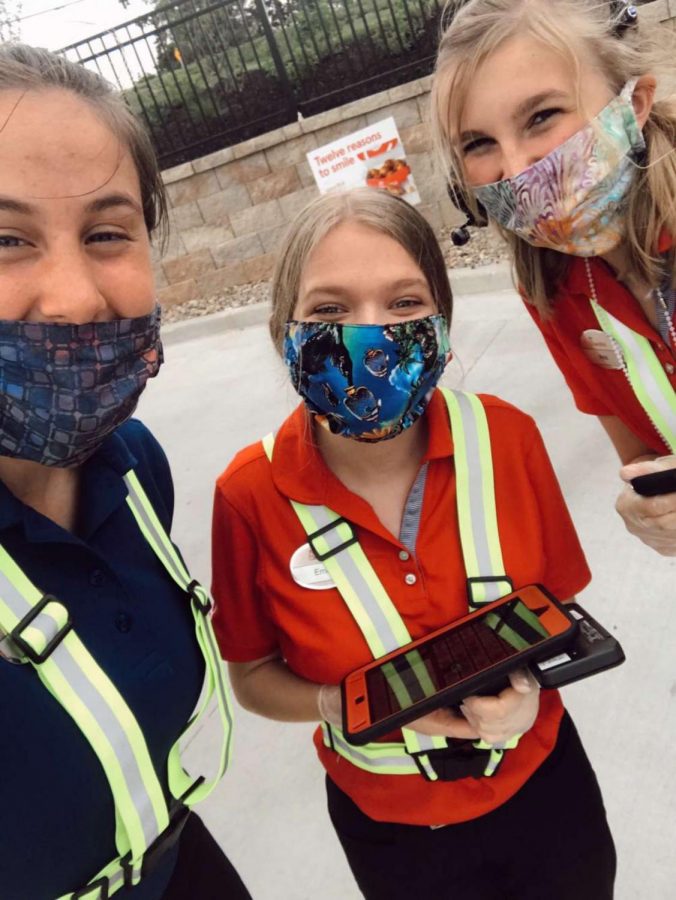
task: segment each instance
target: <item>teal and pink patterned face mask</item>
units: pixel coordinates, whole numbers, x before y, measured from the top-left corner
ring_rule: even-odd
[[[338,434],[361,441],[377,441],[392,438],[413,424],[423,413],[450,356],[446,321],[440,314],[387,325],[365,325],[324,322],[288,322],[286,328],[284,356],[294,386],[319,424]]]
[[[645,140],[634,113],[632,98],[635,81],[631,81],[599,114],[595,119],[542,159],[512,178],[474,188],[475,195],[493,220],[533,246],[549,248],[573,256],[590,257],[606,253],[618,245],[624,236],[625,200],[636,173],[636,165],[645,152]]]

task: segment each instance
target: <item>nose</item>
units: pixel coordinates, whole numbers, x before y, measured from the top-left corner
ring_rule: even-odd
[[[537,162],[542,158],[542,154],[538,154],[522,146],[514,145],[516,146],[505,148],[503,151],[501,180],[512,178],[531,166]]]
[[[67,249],[61,247],[54,250],[44,262],[38,285],[38,295],[33,306],[33,317],[41,321],[51,321],[59,323],[82,324],[112,318],[108,305],[101,291],[96,278],[95,264],[87,258],[83,250],[78,247]]]

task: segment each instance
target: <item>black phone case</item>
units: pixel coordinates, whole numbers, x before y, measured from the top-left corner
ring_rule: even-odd
[[[654,496],[676,492],[676,468],[664,470],[636,477],[631,480],[631,484],[635,491],[643,496]]]
[[[356,746],[364,745],[393,731],[438,708],[457,706],[467,697],[479,694],[492,695],[498,685],[498,693],[508,679],[509,673],[519,668],[527,667],[531,662],[550,658],[569,644],[577,627],[577,622],[568,611],[569,605],[563,604],[541,585],[537,585],[556,606],[564,612],[570,620],[571,626],[568,632],[550,638],[537,646],[532,647],[509,659],[496,664],[484,672],[441,690],[436,694],[372,724],[356,734],[350,732],[347,723],[345,689],[345,679],[341,684],[341,691],[343,726],[343,733],[348,742]],[[401,648],[401,654],[408,652],[408,646]]]
[[[543,688],[558,688],[607,670],[621,664],[626,659],[620,643],[581,607],[576,603],[567,605],[568,609],[575,615],[579,616],[577,631],[572,641],[559,658],[531,663],[531,670]]]

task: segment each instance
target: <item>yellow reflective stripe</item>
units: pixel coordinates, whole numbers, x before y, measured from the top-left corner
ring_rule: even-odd
[[[476,395],[441,389],[447,404],[453,436],[456,477],[457,506],[463,556],[468,578],[495,577],[505,574],[499,538],[490,437],[486,415],[482,403]],[[492,601],[510,590],[507,581],[502,589],[498,583],[478,583],[472,585],[474,603]]]
[[[659,361],[648,339],[634,331],[609,313],[595,301],[590,300],[592,307],[603,330],[618,343],[622,351],[631,386],[639,402],[672,451],[676,454],[676,394]]]
[[[461,413],[455,392],[441,389],[449,411],[451,422],[456,480],[457,508],[462,551],[467,577],[477,577],[481,574],[493,574],[479,572],[479,565],[473,536],[471,502],[469,486],[469,465]]]
[[[144,536],[159,558],[165,563],[165,567],[179,585],[184,588],[190,583],[191,579],[187,570],[155,512],[139,480],[134,471],[131,470],[123,477],[130,491],[127,498],[127,502]],[[140,505],[140,511],[134,503],[135,499]],[[172,574],[175,568],[177,574]]]
[[[492,460],[491,443],[486,414],[480,399],[475,394],[466,394],[474,412],[479,441],[480,458],[479,462],[482,478],[483,504],[482,510],[483,520],[491,562],[492,574],[497,575],[505,574],[504,565],[499,537],[494,481],[494,472]]]
[[[274,446],[274,433],[270,432],[261,441],[264,451],[270,462],[272,461],[273,452]]]
[[[207,664],[205,680],[204,699],[170,752],[168,759],[168,774],[170,791],[175,798],[181,797],[190,789],[190,794],[184,801],[187,806],[193,806],[209,796],[224,774],[231,760],[233,733],[233,713],[225,673],[211,621],[198,612],[193,611],[196,619],[196,635]],[[222,727],[222,735],[217,767],[213,777],[205,780],[191,790],[196,779],[183,770],[180,755],[180,746],[186,736],[202,719],[211,698],[215,694]]]
[[[15,563],[13,559],[6,551],[2,545],[0,545],[0,570],[32,608],[41,600],[43,595],[27,577],[21,568]],[[12,628],[18,624],[19,619],[15,617]],[[2,600],[0,597],[0,604]]]
[[[48,659],[35,668],[38,676],[45,686],[68,713],[90,743],[104,770],[112,792],[117,812],[122,820],[133,859],[139,858],[155,837],[168,826],[169,820],[166,803],[141,731],[133,715],[114,685],[93,658],[75,633],[71,631]],[[63,670],[67,653],[82,672],[82,678],[88,682],[116,720],[127,739],[133,753],[146,797],[133,797],[128,784],[131,773],[124,771],[116,750],[92,709],[81,699],[79,687],[73,685],[73,679],[66,677]],[[144,824],[143,817],[151,814],[154,821]],[[150,803],[150,808],[145,806],[146,801]],[[140,809],[136,803],[144,804]]]
[[[218,765],[213,778],[201,782],[190,794],[185,803],[191,806],[199,802],[212,792],[227,768],[231,755],[233,716],[223,665],[210,619],[191,603],[197,641],[205,661],[205,681],[202,698],[178,740],[169,753],[167,762],[170,791],[175,798],[181,797],[191,788],[195,781],[184,769],[181,762],[180,744],[185,737],[207,712],[207,706],[215,693],[222,729],[222,734]],[[127,502],[144,536],[174,581],[185,591],[192,579],[155,512],[136,474],[131,470],[125,476],[129,494]],[[204,597],[209,598],[205,590]]]
[[[374,657],[379,658],[396,648],[410,642],[411,638],[398,612],[387,595],[371,565],[359,544],[355,543],[345,550],[323,561],[325,566],[362,633]],[[290,501],[307,535],[317,531],[320,526],[309,507],[294,501]],[[345,524],[336,527],[342,542],[352,536],[352,529]],[[353,582],[361,577],[370,596],[361,597]],[[341,517],[325,507],[321,508],[329,520],[334,521]],[[323,535],[315,539],[320,552],[328,548]],[[375,612],[382,618],[382,629],[378,628],[374,620]],[[344,565],[353,565],[352,578],[345,573]],[[375,605],[371,614],[365,606],[371,599]],[[385,636],[383,629],[391,633]]]

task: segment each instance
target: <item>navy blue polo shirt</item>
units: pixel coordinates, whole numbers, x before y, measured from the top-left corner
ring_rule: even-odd
[[[158,443],[140,422],[132,420],[116,431],[82,467],[77,534],[70,533],[22,503],[0,481],[0,542],[38,588],[54,595],[69,608],[76,632],[121,693],[140,725],[167,798],[166,761],[169,752],[197,703],[204,675],[204,663],[195,638],[193,621],[186,596],[171,580],[139,530],[125,500],[127,492],[121,477],[133,467],[163,525],[169,532],[173,509],[173,487],[167,460]],[[111,792],[97,757],[70,717],[42,685],[31,665],[17,665],[0,658],[0,897],[4,900],[50,900],[84,886],[91,877],[116,856],[114,807]],[[131,894],[135,900],[160,900],[177,858],[175,848]]]

